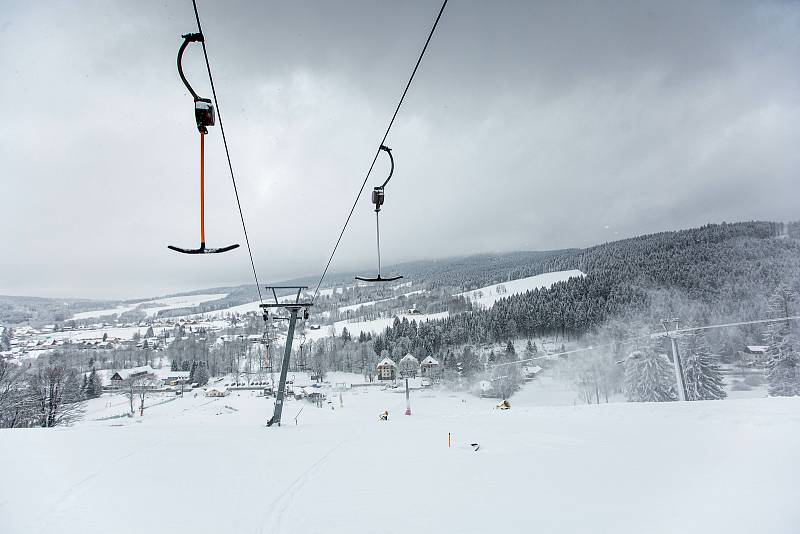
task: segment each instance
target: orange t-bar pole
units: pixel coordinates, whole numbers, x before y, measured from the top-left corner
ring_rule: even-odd
[[[204,218],[204,135],[201,131],[200,136],[200,220],[201,246],[205,245]]]

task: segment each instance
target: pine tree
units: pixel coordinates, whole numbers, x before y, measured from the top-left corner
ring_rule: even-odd
[[[197,382],[198,386],[202,386],[206,384],[210,377],[208,370],[204,362],[200,360],[197,364],[192,382]]]
[[[508,340],[507,343],[505,351],[507,356],[506,357],[510,360],[515,360],[516,358],[516,353],[515,348],[511,340]]]
[[[767,376],[769,385],[769,394],[772,396],[793,396],[800,395],[800,357],[796,350],[783,352],[777,356],[773,356],[769,363]]]
[[[715,357],[711,355],[710,347],[703,333],[691,335],[682,343],[682,354],[684,377],[688,401],[722,399],[727,396],[725,391],[721,368]]]
[[[461,358],[460,367],[463,374],[468,377],[473,375],[479,371],[483,370],[483,366],[476,352],[469,346],[465,346],[462,353]]]
[[[88,380],[84,389],[85,396],[88,398],[94,398],[99,397],[102,393],[102,381],[100,377],[94,368],[88,376]]]
[[[638,402],[659,402],[675,400],[676,398],[673,386],[673,381],[669,362],[663,357],[650,350],[638,350],[631,353],[626,360],[625,379],[625,394],[629,401]]]
[[[84,374],[83,377],[82,384],[80,390],[85,394],[87,388],[88,382],[88,378],[86,374]]]
[[[798,351],[799,345],[796,333],[792,330],[792,325],[788,320],[767,324],[765,337],[769,348],[769,359],[767,365],[767,375],[769,386],[769,394],[773,396],[791,396],[800,395],[800,355]],[[775,318],[785,317],[791,315],[796,295],[784,285],[780,285],[770,299],[769,304],[770,314]]]
[[[191,368],[189,378],[189,382],[192,383],[196,382],[195,377],[196,372],[198,364],[198,362],[196,361],[192,361],[191,366]]]

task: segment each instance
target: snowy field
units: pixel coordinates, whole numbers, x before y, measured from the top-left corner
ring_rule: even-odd
[[[0,495],[0,532],[7,534],[55,531],[66,534],[91,532],[294,533],[471,533],[514,532],[647,534],[674,533],[796,533],[800,518],[800,456],[800,398],[750,399],[686,403],[541,406],[530,391],[532,384],[513,398],[511,411],[493,410],[494,401],[446,391],[421,391],[412,393],[412,416],[403,416],[404,395],[374,387],[351,389],[320,409],[304,401],[287,400],[283,428],[264,428],[273,401],[246,391],[216,400],[190,394],[147,409],[144,417],[82,422],[73,428],[6,430],[0,434],[0,457],[5,458]],[[125,411],[124,398],[106,395],[94,401],[87,419]],[[390,413],[389,422],[378,422],[378,414],[386,408]],[[448,432],[452,434],[453,446],[448,449]],[[481,444],[476,453],[469,443]]]
[[[223,317],[227,315],[237,314],[242,315],[253,312],[260,315],[263,311],[260,307],[261,301],[254,301],[246,303],[199,314],[188,314],[185,318],[214,318]],[[282,303],[295,301],[296,295],[278,296],[278,301]],[[274,297],[269,293],[264,293],[264,302],[274,302]],[[311,299],[313,293],[305,293],[301,294],[301,299]],[[320,291],[321,296],[324,291]]]
[[[499,299],[522,293],[535,289],[550,288],[553,284],[573,278],[585,276],[585,274],[579,270],[568,270],[566,271],[557,271],[509,281],[484,287],[474,290],[458,294],[457,296],[465,296],[474,302],[478,307],[489,308],[493,306]]]
[[[417,290],[406,293],[401,294],[396,296],[383,299],[376,300],[363,302],[355,304],[343,306],[338,307],[339,313],[345,313],[349,311],[355,311],[359,309],[359,308],[372,306],[378,303],[387,302],[395,300],[402,296],[407,298],[415,295],[422,294],[426,292],[426,290]]]
[[[138,308],[142,309],[148,317],[156,315],[159,311],[164,310],[176,309],[196,306],[202,303],[225,298],[228,294],[200,294],[171,297],[166,297],[129,305],[126,305],[108,309],[94,310],[75,314],[72,319],[78,320],[96,318],[128,312]]]
[[[111,339],[131,340],[137,331],[141,336],[147,331],[147,327],[139,326],[112,326],[108,327],[90,328],[83,329],[48,333],[36,335],[35,338],[47,341],[58,340],[70,340],[74,342],[84,340],[96,340],[102,338],[103,334],[107,334]],[[208,320],[192,325],[192,328],[222,328],[228,325],[226,321],[216,321]],[[172,331],[174,328],[170,326],[153,326],[153,331],[155,336],[162,336],[164,331]]]
[[[142,305],[143,311],[149,316],[157,315],[158,311],[193,307],[203,303],[219,300],[225,298],[228,294],[202,294],[196,295],[164,298],[151,301]]]
[[[382,333],[387,326],[391,326],[394,321],[394,316],[390,317],[362,321],[355,321],[343,320],[337,321],[333,324],[336,335],[340,335],[344,327],[346,327],[351,336],[357,336],[362,332],[375,334]],[[419,324],[431,320],[442,319],[448,317],[449,313],[447,311],[429,314],[399,314],[395,315],[401,320],[405,318],[409,321],[415,321]],[[324,325],[318,330],[306,330],[307,339],[316,340],[330,335],[330,329],[331,325]]]

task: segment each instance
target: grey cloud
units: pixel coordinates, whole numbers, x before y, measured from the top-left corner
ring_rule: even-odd
[[[388,141],[398,159],[383,215],[386,262],[495,250],[546,249],[587,245],[624,236],[725,220],[798,218],[797,199],[800,76],[795,63],[800,51],[800,5],[781,2],[451,2]],[[147,295],[167,291],[249,281],[249,265],[244,250],[218,257],[191,258],[168,252],[165,244],[192,245],[197,238],[197,142],[188,97],[173,68],[180,34],[195,28],[190,1],[168,2],[5,2],[0,17],[0,95],[5,109],[0,138],[0,220],[6,253],[0,261],[0,293],[106,297]],[[259,275],[263,281],[320,272],[432,21],[439,2],[199,2]],[[243,240],[217,127],[208,140],[207,226],[210,244]],[[334,263],[336,271],[373,266],[374,217],[367,195],[362,200]],[[187,70],[202,94],[210,94],[198,49],[187,57]],[[382,159],[371,180],[376,183],[387,169]]]

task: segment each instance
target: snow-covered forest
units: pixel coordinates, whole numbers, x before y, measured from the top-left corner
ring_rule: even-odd
[[[289,368],[294,372],[312,372],[322,380],[327,372],[358,373],[367,383],[376,380],[378,362],[386,358],[397,364],[408,354],[418,362],[431,357],[437,364],[430,378],[441,385],[494,397],[511,397],[531,378],[534,366],[573,385],[577,399],[589,403],[623,397],[635,401],[660,401],[677,399],[670,335],[664,335],[662,320],[676,318],[684,331],[677,336],[675,350],[682,355],[686,395],[689,400],[726,398],[726,388],[751,389],[767,386],[771,395],[794,395],[798,390],[798,341],[796,320],[694,329],[799,315],[800,241],[779,223],[749,222],[716,225],[639,237],[584,249],[533,255],[519,253],[402,266],[409,281],[395,287],[335,286],[321,296],[315,314],[301,325],[302,342],[294,347]],[[74,421],[72,412],[61,418],[58,413],[102,392],[96,372],[146,366],[190,373],[190,382],[202,386],[212,377],[230,375],[236,383],[264,382],[280,370],[276,356],[283,350],[286,324],[264,322],[257,311],[229,311],[214,319],[203,305],[227,301],[226,294],[207,291],[198,297],[174,297],[153,302],[168,309],[147,312],[148,319],[125,328],[126,315],[138,306],[117,306],[119,331],[133,332],[129,340],[108,337],[108,323],[93,326],[92,312],[79,312],[87,318],[57,323],[33,345],[38,359],[20,359],[20,347],[11,334],[30,328],[8,325],[3,332],[1,423],[5,426],[51,426]],[[547,269],[579,274],[552,278],[539,288],[534,281]],[[186,302],[195,304],[194,314],[171,317]],[[497,293],[488,308],[474,304],[486,293]],[[96,330],[103,340],[74,341],[73,334],[86,338]],[[58,392],[43,400],[37,392],[43,389]],[[533,287],[509,282],[531,279]],[[751,354],[751,347],[763,347],[763,353]],[[523,288],[509,294],[507,287]]]

